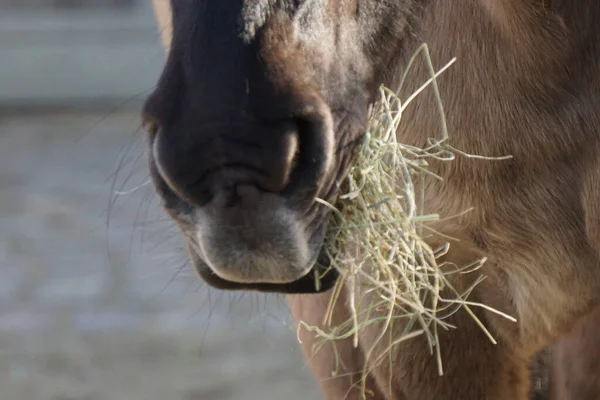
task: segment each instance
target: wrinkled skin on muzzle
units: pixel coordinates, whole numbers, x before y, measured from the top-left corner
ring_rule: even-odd
[[[322,250],[330,211],[315,199],[320,198],[334,204],[366,128],[368,107],[378,88],[394,71],[386,71],[398,49],[393,46],[404,34],[410,2],[401,1],[331,0],[300,1],[296,0],[154,0],[168,58],[158,85],[144,107],[144,119],[149,132],[151,177],[167,211],[178,223],[184,235],[191,259],[202,277],[213,286],[225,289],[247,289],[293,293],[306,293],[327,290],[336,282],[336,272],[332,269],[316,286],[315,273],[322,275],[330,263]]]

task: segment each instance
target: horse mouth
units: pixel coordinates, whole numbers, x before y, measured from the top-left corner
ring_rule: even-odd
[[[278,266],[272,263],[271,270],[276,268],[287,272],[287,276],[280,276],[279,279],[256,272],[251,277],[238,275],[231,276],[232,269],[215,267],[215,257],[206,254],[215,248],[228,249],[231,254],[231,248],[239,249],[245,245],[244,240],[234,241],[233,245],[223,246],[217,240],[214,246],[201,246],[202,235],[197,233],[203,231],[211,235],[220,235],[223,231],[223,219],[219,219],[220,229],[214,229],[215,222],[211,223],[218,210],[205,210],[189,203],[182,199],[168,187],[157,172],[151,156],[150,163],[151,176],[164,207],[167,212],[180,228],[187,250],[188,258],[198,273],[200,278],[211,287],[221,290],[230,291],[251,291],[269,293],[294,294],[314,294],[329,291],[338,282],[339,272],[331,264],[328,254],[324,249],[324,240],[325,228],[313,230],[304,239],[308,239],[307,258],[304,262],[297,264],[294,272],[289,268],[290,264],[283,258]],[[235,221],[230,221],[230,227],[239,228],[241,220],[235,217]],[[238,270],[243,268],[247,265],[243,262],[237,265]],[[293,257],[293,252],[287,255]],[[229,213],[234,213],[230,208]]]
[[[245,283],[237,282],[225,279],[216,274],[202,258],[197,253],[192,246],[188,246],[189,257],[194,267],[202,279],[210,286],[216,289],[230,291],[251,291],[269,293],[294,294],[314,294],[326,292],[332,289],[339,277],[339,273],[336,268],[329,267],[329,257],[322,249],[317,260],[305,275],[294,281],[285,283],[251,282]]]

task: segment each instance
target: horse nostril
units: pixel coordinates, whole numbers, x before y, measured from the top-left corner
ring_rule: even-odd
[[[158,133],[161,127],[161,124],[158,118],[156,118],[154,114],[145,106],[140,115],[141,119],[141,125],[142,129],[146,132],[151,139],[154,139]]]
[[[293,157],[290,161],[290,167],[288,184],[282,192],[283,196],[295,198],[298,194],[305,196],[309,194],[308,199],[317,194],[324,177],[330,168],[333,156],[333,132],[331,114],[327,108],[301,119],[297,119],[298,133],[298,142]]]
[[[195,206],[203,207],[215,199],[223,206],[239,206],[249,210],[253,207],[258,207],[268,193],[284,197],[292,203],[300,198],[310,199],[319,188],[331,157],[331,125],[326,111],[302,117],[267,123],[250,120],[205,122],[196,126],[182,122],[172,126],[160,126],[153,120],[147,121],[152,147],[152,153],[158,174],[175,195]]]
[[[142,121],[142,126],[143,128],[150,137],[150,138],[154,138],[158,132],[159,130],[159,124],[154,120],[150,118],[145,117]]]

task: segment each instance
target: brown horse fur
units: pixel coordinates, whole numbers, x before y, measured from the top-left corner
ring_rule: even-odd
[[[494,346],[465,312],[456,313],[450,322],[459,328],[439,334],[445,374],[439,378],[436,363],[423,338],[403,343],[391,373],[384,364],[371,372],[368,384],[373,399],[526,400],[531,387],[529,366],[541,349],[552,345],[550,386],[559,399],[597,398],[597,350],[594,333],[600,319],[596,314],[576,325],[600,303],[600,283],[600,2],[593,0],[413,0],[154,0],[169,57],[163,74],[143,113],[150,130],[152,178],[167,210],[181,226],[193,262],[203,278],[213,286],[231,290],[258,290],[287,293],[294,319],[320,325],[331,291],[317,293],[305,278],[319,256],[328,213],[314,203],[316,194],[334,203],[365,122],[368,104],[374,100],[379,84],[394,88],[417,46],[427,42],[436,70],[455,56],[458,61],[438,79],[452,146],[465,152],[485,156],[513,156],[510,160],[490,161],[461,157],[450,163],[435,163],[430,167],[445,180],[431,181],[425,189],[427,210],[449,217],[474,206],[474,211],[439,223],[436,229],[461,241],[452,244],[445,260],[459,265],[485,255],[488,259],[481,272],[487,276],[470,298],[517,317],[517,324],[480,309],[476,312],[499,342]],[[377,332],[374,327],[362,332],[357,349],[349,341],[337,343],[343,366],[340,377],[331,378],[335,355],[328,346],[312,357],[313,335],[301,330],[302,346],[327,400],[360,398],[352,385]],[[434,95],[430,89],[421,94],[406,111],[397,137],[401,142],[421,146],[441,132]],[[425,63],[419,60],[408,75],[405,97],[430,77]],[[468,287],[473,277],[460,274],[453,283],[460,289]],[[348,306],[338,301],[335,315],[340,321],[349,315]]]
[[[600,333],[597,328],[600,324],[600,308],[597,308],[593,313],[578,322],[573,330],[567,337],[551,348],[552,355],[548,380],[548,390],[547,399],[552,400],[593,400],[598,398],[600,393]]]

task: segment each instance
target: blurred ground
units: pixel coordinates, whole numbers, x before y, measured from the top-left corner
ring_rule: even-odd
[[[175,229],[162,213],[146,180],[143,136],[137,129],[139,122],[136,112],[104,113],[0,115],[0,399],[5,400],[281,400],[319,399],[315,386],[304,365],[281,297],[252,294],[225,294],[205,288],[186,263]]]

